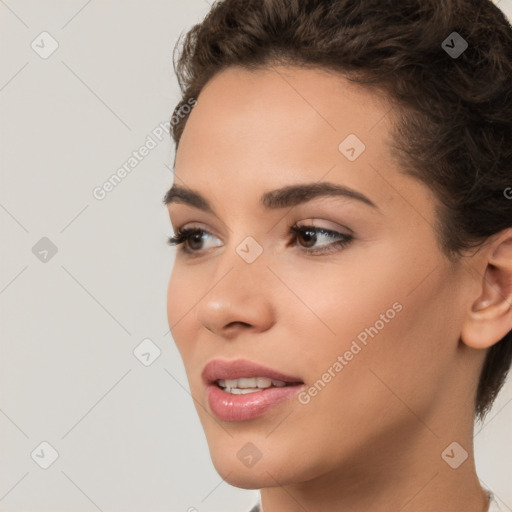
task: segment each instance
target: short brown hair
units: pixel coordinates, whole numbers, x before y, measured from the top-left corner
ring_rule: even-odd
[[[174,67],[183,97],[174,110],[176,114],[192,98],[197,98],[205,85],[213,76],[227,67],[238,66],[253,70],[279,64],[318,68],[334,71],[363,86],[384,92],[395,107],[392,114],[394,120],[393,145],[404,172],[417,178],[433,190],[440,201],[435,229],[440,246],[450,260],[455,261],[468,249],[478,247],[491,236],[512,226],[512,201],[506,194],[512,184],[512,27],[503,13],[489,0],[222,0],[215,3],[203,22],[193,26],[185,36],[181,50],[177,41],[174,55]],[[475,399],[475,413],[482,420],[506,379],[512,361],[512,330],[505,337],[488,350]],[[180,121],[172,126],[172,134],[177,150],[188,116],[178,116]],[[453,55],[446,49],[455,46],[453,37],[461,37],[469,46],[459,55]]]

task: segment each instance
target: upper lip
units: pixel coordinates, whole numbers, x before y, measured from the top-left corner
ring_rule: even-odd
[[[291,383],[304,383],[301,379],[296,377],[287,375],[275,370],[245,359],[227,360],[215,359],[208,362],[205,366],[202,372],[202,377],[205,384],[209,385],[220,379],[232,379],[258,377],[266,377],[275,380]]]

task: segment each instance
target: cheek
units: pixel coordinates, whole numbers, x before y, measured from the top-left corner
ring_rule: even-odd
[[[317,265],[314,272],[298,272],[298,268],[288,270],[287,282],[294,283],[293,290],[302,301],[288,299],[288,325],[293,325],[296,351],[301,354],[301,359],[309,363],[303,368],[309,383],[328,380],[327,386],[343,396],[348,394],[360,397],[371,381],[372,393],[367,395],[368,404],[375,402],[382,393],[390,395],[387,385],[411,401],[427,400],[433,396],[433,390],[447,374],[456,348],[457,327],[448,311],[455,307],[452,302],[455,283],[450,283],[450,276],[440,260],[427,251],[416,253],[414,263],[394,252],[394,248],[381,248],[378,254],[359,259],[356,266],[353,258],[345,262]],[[402,251],[409,256],[412,251]]]
[[[379,337],[398,322],[404,310],[402,305],[405,301],[407,284],[401,282],[411,277],[394,270],[389,257],[384,254],[368,254],[360,258],[347,252],[347,256],[328,262],[306,262],[290,266],[281,275],[295,296],[288,290],[279,291],[282,315],[288,317],[282,324],[294,327],[296,331],[303,333],[296,339],[301,340],[302,349],[317,360],[322,360],[314,356],[320,352],[336,356],[349,349],[352,341],[358,338],[362,344],[370,338],[369,330],[374,334],[376,325]]]

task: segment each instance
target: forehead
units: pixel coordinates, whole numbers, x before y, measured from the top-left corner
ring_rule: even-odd
[[[370,197],[391,198],[396,192],[385,186],[376,174],[388,175],[394,173],[393,179],[401,179],[389,148],[391,119],[389,115],[391,108],[381,94],[373,93],[339,75],[323,70],[277,67],[252,71],[241,68],[229,68],[216,75],[201,92],[185,126],[176,156],[175,171],[182,185],[198,190],[215,201],[216,196],[232,205],[247,204],[254,197],[259,198],[263,191],[299,182],[329,181],[360,190]],[[356,159],[348,159],[346,151],[352,145],[356,151]]]
[[[223,149],[227,145],[233,150],[235,145],[243,148],[245,154],[271,157],[281,155],[290,147],[294,152],[287,157],[300,156],[301,160],[314,149],[338,153],[338,145],[349,135],[353,133],[376,148],[387,133],[389,119],[385,119],[391,107],[379,93],[369,91],[337,74],[318,69],[306,69],[277,66],[253,71],[237,67],[229,68],[221,72],[208,82],[199,95],[197,105],[189,116],[180,144],[183,153],[188,153],[188,133],[193,132],[195,150],[199,149],[197,143],[205,144],[205,149],[213,149],[210,140]]]

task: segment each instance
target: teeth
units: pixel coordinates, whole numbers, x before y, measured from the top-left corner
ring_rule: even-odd
[[[256,387],[262,388],[266,388],[271,387],[271,386],[274,381],[271,380],[271,379],[264,377],[257,377],[256,380]]]
[[[238,395],[251,393],[261,391],[261,388],[243,388],[245,389],[239,388],[225,388],[224,391],[225,391],[232,394],[236,394]]]
[[[273,386],[278,387],[282,387],[287,386],[285,382],[264,377],[254,377],[250,378],[228,379],[219,379],[218,382],[219,386],[225,389],[225,390],[234,394],[242,394],[259,391],[260,390],[269,388]]]

